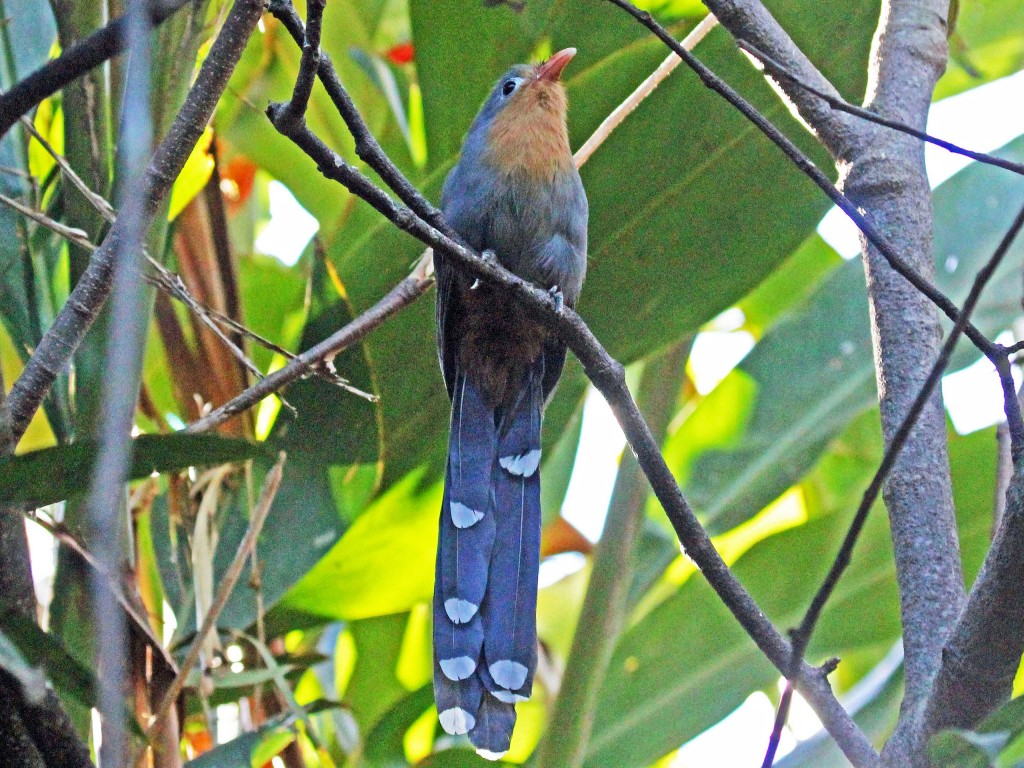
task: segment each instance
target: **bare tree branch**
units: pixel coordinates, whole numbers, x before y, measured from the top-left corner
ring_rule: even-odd
[[[15,441],[19,439],[57,376],[68,363],[111,292],[115,257],[126,235],[126,225],[119,220],[111,229],[100,248],[94,253],[87,268],[51,327],[44,336],[9,395],[12,431]],[[218,100],[262,11],[261,0],[236,0],[179,113],[153,157],[147,170],[147,184],[150,190],[144,202],[142,215],[147,228],[209,120]]]
[[[864,108],[849,104],[839,96],[823,91],[808,83],[748,41],[741,38],[736,38],[737,46],[749,53],[761,62],[766,72],[775,78],[790,84],[819,98],[833,109],[906,134],[949,151],[983,163],[1024,175],[1024,165],[988,154],[967,149],[895,120],[888,119]]]
[[[149,179],[142,169],[152,147],[150,22],[145,0],[130,0],[125,31],[131,60],[127,71],[118,156],[121,205],[120,226],[123,233],[114,256],[112,311],[104,351],[104,364],[113,374],[103,378],[100,405],[102,418],[98,426],[98,450],[86,505],[93,532],[94,554],[107,573],[118,573],[131,535],[127,517],[125,489],[131,458],[131,434],[140,381],[148,317],[145,287],[139,274],[143,244],[150,223],[143,209]],[[128,677],[127,653],[128,628],[123,613],[101,577],[93,577],[91,586],[98,682],[98,709],[104,729],[99,758],[104,767],[121,768],[127,764],[128,745],[124,698]]]
[[[961,608],[964,591],[947,449],[946,422],[941,390],[936,389],[920,416],[888,478],[883,494],[890,521],[900,596],[906,667],[903,712],[913,711],[927,694],[939,665],[941,647]],[[864,123],[840,164],[843,185],[851,199],[871,214],[917,273],[929,280],[934,273],[932,200],[924,163],[923,144],[915,138]],[[882,425],[886,446],[891,445],[915,398],[925,385],[928,365],[938,354],[941,325],[931,301],[892,272],[889,261],[869,238],[862,239],[873,334]],[[948,0],[884,0],[870,60],[867,109],[924,130],[935,84],[944,69],[947,55],[945,20]],[[905,717],[886,750],[895,756],[908,754],[915,763],[922,761],[920,747],[903,726],[911,720]]]
[[[839,97],[839,93],[795,43],[760,0],[703,0],[705,5],[719,18],[719,22],[737,39],[751,40],[775,60],[784,63],[789,71],[799,74],[802,81],[813,84],[819,91]],[[827,150],[835,157],[840,157],[856,132],[858,126],[843,115],[836,113],[818,100],[808,96],[805,91],[791,87],[784,81],[779,83],[783,92]]]
[[[304,378],[320,370],[324,363],[360,340],[390,317],[423,295],[434,284],[429,253],[421,261],[417,268],[374,305],[323,341],[307,350],[295,356],[283,367],[269,374],[228,402],[220,406],[188,426],[185,431],[191,433],[203,432],[213,428],[257,404],[262,400],[298,379]]]
[[[864,494],[841,546],[821,586],[815,595],[799,627],[791,633],[793,660],[791,669],[797,672],[821,613],[850,562],[854,548],[872,507],[876,501],[883,485],[896,462],[914,427],[946,369],[965,326],[986,287],[1024,225],[1023,207],[990,258],[977,274],[962,308],[960,318],[949,333],[922,387],[885,451],[882,461]],[[772,765],[788,713],[793,691],[792,675],[780,701],[772,734],[762,768],[768,768]],[[1022,652],[1018,652],[1010,674],[1011,682]],[[1021,651],[1024,651],[1024,636],[1021,637]]]
[[[1024,545],[1024,463],[1018,455],[1006,497],[1006,506],[994,540],[957,623],[943,650],[940,667],[924,714],[924,732],[931,734],[948,727],[971,728],[1010,697],[1014,677],[1024,652],[1024,604],[1020,596],[1020,587],[1024,580],[1024,559],[1020,556]]]
[[[433,248],[440,249],[471,274],[509,290],[536,318],[557,333],[583,364],[586,374],[606,398],[688,555],[696,562],[709,583],[766,656],[781,670],[785,669],[791,647],[764,615],[722,559],[680,491],[626,385],[623,366],[610,357],[579,316],[569,308],[560,308],[548,293],[510,273],[492,260],[485,260],[424,220],[408,207],[400,205],[353,166],[331,150],[304,125],[290,119],[277,124],[286,104],[272,104],[267,111],[272,123],[310,156],[324,176],[339,182],[399,227]],[[877,753],[836,699],[822,671],[805,665],[800,687],[844,752],[855,766],[874,766],[877,762]]]
[[[41,102],[102,63],[124,51],[126,45],[127,17],[121,17],[65,50],[58,58],[51,60],[0,96],[0,138],[4,135],[18,120]],[[192,0],[150,0],[148,9],[152,26],[159,25]]]

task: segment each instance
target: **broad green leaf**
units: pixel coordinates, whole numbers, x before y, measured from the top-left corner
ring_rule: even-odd
[[[950,40],[950,61],[945,74],[940,80],[933,95],[936,101],[1020,70],[1024,65],[1024,7],[1015,0],[966,0],[961,3],[955,30]]]
[[[408,615],[403,613],[354,621],[350,625],[357,652],[356,663],[343,700],[346,706],[350,707],[363,732],[367,733],[395,704],[405,697],[408,692],[397,679],[396,670]]]
[[[742,297],[805,239],[828,204],[749,124],[685,70],[678,71],[636,110],[582,169],[591,210],[589,275],[579,310],[612,354],[628,364],[694,329]],[[453,164],[466,129],[497,76],[548,39],[552,49],[574,44],[580,51],[566,74],[570,100],[571,145],[579,146],[618,103],[666,57],[664,47],[611,5],[579,0],[534,5],[521,16],[507,6],[432,0],[413,2],[410,7],[427,132],[430,175],[423,188],[436,202],[443,177]],[[433,472],[440,473],[448,409],[430,342],[433,324],[430,303],[421,301],[390,321],[366,342],[383,398],[386,486],[429,457]],[[404,275],[422,248],[360,204],[329,250],[357,310],[365,309]],[[772,8],[799,43],[827,55],[828,73],[847,83],[862,83],[851,64],[865,59],[877,11],[871,4],[827,5],[790,0]],[[717,29],[698,49],[699,55],[776,120],[788,120],[786,110],[723,31]],[[559,399],[576,403],[584,387],[579,367],[570,367],[548,415],[549,441],[572,412]],[[798,140],[822,162],[827,162],[812,140],[797,129]],[[826,43],[817,32],[823,23],[836,32]],[[451,34],[447,19],[459,17],[459,35]]]
[[[97,448],[92,441],[81,441],[73,444],[47,448],[0,461],[0,498],[6,503],[30,503],[41,506],[65,499],[88,488]],[[206,466],[243,461],[265,452],[266,448],[258,444],[206,435],[169,434],[165,435],[141,435],[133,440],[133,455],[129,479],[139,479],[156,472],[170,472],[194,466]]]
[[[698,407],[669,440],[665,453],[706,525],[715,533],[727,530],[749,518],[805,474],[830,441],[852,418],[875,402],[875,379],[862,264],[854,260],[842,264],[802,303],[777,323],[731,374]],[[977,268],[987,261],[1009,223],[1024,191],[1024,180],[1012,174],[997,174],[975,163],[941,186],[935,193],[936,239],[936,285],[955,301],[963,301]],[[972,320],[983,332],[994,336],[1020,314],[1019,295],[1013,276],[1024,261],[1024,243],[1017,241],[984,294]],[[721,431],[716,443],[695,454],[694,446],[707,445],[706,420],[723,420],[722,414],[744,414],[735,428]],[[971,347],[963,341],[953,362],[953,370],[977,359]],[[1002,151],[1003,156],[1024,159],[1024,139],[1017,139]]]
[[[188,157],[182,169],[171,190],[167,219],[172,222],[178,215],[202,190],[206,185],[210,178],[214,169],[215,161],[210,151],[213,134],[212,129],[208,127],[204,132]]]
[[[291,739],[281,741],[281,734],[288,733],[294,739],[294,732],[283,724],[291,716],[280,716],[267,722],[255,731],[245,733],[204,753],[198,757],[185,763],[186,768],[260,768],[289,743]],[[271,745],[279,747],[275,750],[269,749]]]
[[[258,541],[257,553],[261,566],[261,592],[265,609],[270,610],[293,585],[328,552],[346,529],[348,510],[339,509],[325,468],[299,454],[291,454],[285,466],[282,481]],[[166,495],[155,499],[152,520],[153,541],[168,601],[175,607],[179,623],[175,637],[186,636],[196,628],[190,554],[187,545],[191,531],[183,528],[179,520],[170,530]],[[249,524],[247,495],[244,484],[239,488],[224,490],[218,520],[218,540],[213,565],[215,585],[233,558]],[[218,621],[218,627],[241,629],[248,627],[256,620],[258,603],[255,591],[243,577],[232,593]],[[261,462],[253,470],[253,485],[258,489],[270,462]]]
[[[365,757],[369,764],[375,768],[388,768],[405,765],[404,739],[406,732],[434,703],[432,684],[428,684],[403,698],[395,704],[380,718],[370,731],[366,738]]]
[[[644,766],[693,737],[739,706],[752,690],[773,687],[779,676],[702,578],[694,574],[668,598],[648,612],[624,634],[616,650],[601,695],[586,765]],[[847,430],[799,488],[809,521],[762,540],[734,564],[734,571],[778,628],[796,626],[838,549],[854,509],[881,456],[876,413],[866,413]],[[887,517],[880,504],[873,510],[853,556],[853,561],[823,613],[808,653],[811,661],[896,643],[900,632],[899,607]],[[966,471],[982,473],[994,466],[994,445],[989,430],[966,437],[951,436],[951,462],[955,477]],[[973,555],[987,546],[992,501],[960,511],[961,546]],[[700,616],[700,631],[694,631],[693,617]]]
[[[30,664],[43,668],[57,690],[64,696],[87,708],[96,706],[98,683],[92,669],[78,660],[54,635],[43,631],[33,620],[10,608],[0,610],[0,624],[9,641],[13,641]]]
[[[929,756],[935,768],[986,768],[1005,763],[996,761],[1004,752],[1024,731],[1024,698],[1018,697],[1005,704],[973,730],[953,729],[941,732],[932,738],[929,744]]]
[[[409,611],[415,604],[431,599],[437,531],[437,517],[441,502],[441,488],[437,485],[419,488],[420,478],[413,474],[381,496],[360,516],[335,545],[289,593],[282,604],[283,609],[302,612],[326,619],[357,619]]]

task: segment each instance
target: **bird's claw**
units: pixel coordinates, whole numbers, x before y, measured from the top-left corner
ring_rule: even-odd
[[[564,296],[558,285],[554,285],[549,289],[549,293],[555,301],[555,309],[556,313],[561,314],[564,308]]]
[[[481,250],[480,256],[485,262],[497,263],[497,257],[494,251],[490,249]],[[481,284],[479,278],[473,280],[473,282],[468,290],[476,290]]]

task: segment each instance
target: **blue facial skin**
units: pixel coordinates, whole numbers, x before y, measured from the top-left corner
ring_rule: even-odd
[[[433,609],[435,698],[442,726],[450,734],[466,734],[481,754],[492,759],[507,752],[516,718],[515,703],[529,699],[537,660],[536,605],[541,525],[540,483],[541,427],[544,406],[561,374],[566,348],[502,290],[458,272],[442,254],[434,254],[437,277],[437,339],[442,371],[452,404],[451,431],[440,520]],[[468,131],[459,162],[447,177],[442,194],[442,209],[448,222],[472,249],[493,257],[515,274],[563,297],[566,304],[575,306],[585,277],[588,209],[586,197],[569,149],[565,125],[565,94],[556,78],[573,52],[564,51],[551,58],[556,69],[517,65],[499,79]]]

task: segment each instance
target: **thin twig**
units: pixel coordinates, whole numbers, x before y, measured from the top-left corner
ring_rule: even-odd
[[[607,138],[660,84],[683,60],[672,52],[631,94],[610,113],[581,147],[573,155],[577,167],[581,167]],[[685,50],[692,51],[718,23],[714,14],[708,14],[683,40],[681,44]]]
[[[955,304],[909,264],[897,253],[865,214],[861,213],[850,199],[837,188],[811,160],[793,142],[729,85],[679,44],[665,28],[656,21],[650,13],[639,9],[627,0],[606,0],[633,17],[679,56],[697,75],[705,86],[723,97],[767,137],[852,220],[868,240],[884,257],[891,267],[931,301],[954,322],[959,318],[959,311]],[[972,324],[968,323],[963,332],[988,358],[996,353],[994,345]]]
[[[845,570],[850,564],[853,550],[882,487],[919,417],[946,369],[958,341],[986,286],[1024,225],[1024,208],[1022,208],[987,263],[979,270],[957,321],[949,333],[921,389],[886,450],[881,463],[864,494],[841,546],[829,571],[815,595],[799,627],[791,633],[792,643],[792,655],[787,674],[787,684],[780,701],[772,733],[762,767],[768,768],[772,765],[789,711],[794,688],[793,683],[802,665],[804,655],[821,613]],[[1017,399],[1015,388],[1011,399],[1016,403]]]
[[[37,525],[77,555],[89,568],[92,572],[102,579],[138,632],[144,636],[154,653],[168,669],[177,674],[178,667],[173,658],[162,645],[162,641],[154,633],[147,617],[138,611],[136,605],[129,599],[118,581],[65,525],[53,522],[32,511],[22,511],[21,516]]]
[[[22,203],[5,195],[0,194],[0,202],[66,239],[90,251],[94,251],[97,247],[87,238],[87,233],[83,230],[65,225]]]
[[[57,151],[37,130],[31,120],[23,116],[20,121],[25,130],[37,141],[52,158],[60,169],[62,174],[86,199],[101,215],[109,223],[113,223],[115,219],[114,209],[106,199],[92,190],[87,185],[74,170],[63,155]]]
[[[179,275],[172,272],[151,257],[146,257],[157,275],[148,275],[144,278],[153,285],[187,306],[228,348],[243,365],[260,380],[266,377],[235,343],[220,330],[218,324],[249,338],[268,349],[277,353],[289,360],[295,360],[297,355],[258,334],[226,315],[201,303],[190,293]],[[308,368],[306,374],[315,376],[371,402],[376,402],[379,397],[351,385],[349,381],[324,364]],[[298,412],[281,397],[283,405],[294,414]]]
[[[220,583],[213,602],[193,640],[188,653],[177,674],[154,713],[152,721],[146,730],[147,740],[151,740],[185,685],[189,673],[196,665],[205,639],[212,629],[228,601],[269,513],[281,481],[286,457],[282,451],[273,467],[267,473],[247,529],[230,565],[221,577]]]
[[[391,316],[410,304],[425,293],[433,283],[429,255],[423,257],[415,270],[375,304],[325,340],[298,355],[282,368],[269,374],[265,378],[188,426],[185,431],[191,433],[204,432],[255,405],[287,385],[308,375],[309,371],[318,369],[326,360],[330,359],[360,340]]]
[[[827,93],[803,81],[784,66],[746,40],[737,37],[736,42],[738,47],[746,51],[759,60],[769,73],[810,93],[827,103],[831,108],[909,135],[931,144],[982,163],[1002,168],[1024,176],[1024,165],[988,154],[967,149],[924,132],[898,121],[885,118],[871,111],[849,103],[843,99]]]

